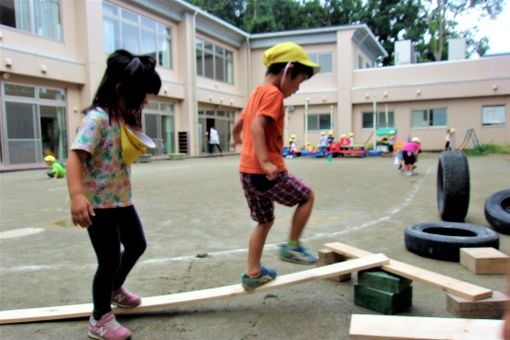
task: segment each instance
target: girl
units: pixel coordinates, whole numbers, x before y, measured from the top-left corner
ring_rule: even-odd
[[[120,307],[137,307],[141,302],[141,298],[123,287],[126,277],[146,248],[146,242],[142,225],[131,200],[130,166],[122,159],[121,142],[121,123],[135,129],[141,129],[141,111],[145,103],[147,94],[158,94],[162,82],[155,70],[155,59],[147,56],[135,56],[124,50],[117,50],[107,58],[107,68],[90,107],[85,110],[86,114],[76,136],[67,161],[67,181],[71,204],[72,223],[87,229],[98,263],[92,286],[94,310],[90,319],[88,335],[95,339],[127,339],[132,334],[129,330],[117,323],[111,308],[112,302]]]

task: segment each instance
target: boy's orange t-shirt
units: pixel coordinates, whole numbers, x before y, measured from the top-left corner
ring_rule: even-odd
[[[241,158],[239,169],[242,173],[260,174],[264,173],[256,157],[254,146],[252,138],[251,127],[254,119],[258,114],[272,118],[271,122],[267,125],[265,131],[266,145],[269,159],[277,168],[277,172],[286,171],[284,159],[282,155],[284,122],[284,114],[283,103],[284,97],[280,90],[272,84],[262,84],[255,89],[250,96],[246,105],[240,116],[243,121]]]

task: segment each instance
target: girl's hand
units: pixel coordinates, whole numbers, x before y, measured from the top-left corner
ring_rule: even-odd
[[[71,198],[71,209],[72,221],[74,225],[78,225],[84,228],[88,228],[92,223],[90,216],[95,216],[94,211],[87,198],[82,194],[78,194]]]

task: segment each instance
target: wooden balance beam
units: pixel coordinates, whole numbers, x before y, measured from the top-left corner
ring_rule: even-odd
[[[349,335],[353,339],[422,339],[482,340],[491,340],[502,339],[502,331],[503,321],[499,320],[427,317],[399,316],[353,314],[351,320]]]
[[[430,271],[398,261],[390,259],[389,263],[382,266],[382,269],[391,273],[413,280],[432,285],[454,295],[473,301],[489,298],[492,296],[492,290],[485,288],[463,281]],[[348,258],[361,258],[374,254],[339,242],[335,242],[324,245],[329,249]]]
[[[177,307],[193,303],[208,301],[228,297],[239,296],[271,289],[333,277],[343,274],[378,267],[388,262],[388,258],[382,254],[374,254],[374,255],[358,259],[346,261],[285,275],[279,276],[274,280],[254,290],[247,291],[239,284],[215,288],[143,298],[141,305],[135,308],[114,308],[114,314],[131,314]],[[84,304],[24,309],[0,311],[0,324],[8,324],[77,318],[89,316],[93,308],[92,303]]]

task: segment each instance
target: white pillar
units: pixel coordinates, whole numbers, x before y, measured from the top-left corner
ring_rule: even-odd
[[[376,95],[374,94],[372,98],[373,98],[373,150],[377,149],[376,148],[376,134],[377,116],[377,110]]]
[[[309,98],[306,98],[305,100],[304,113],[304,144],[305,148],[306,148],[308,141],[308,108]]]

